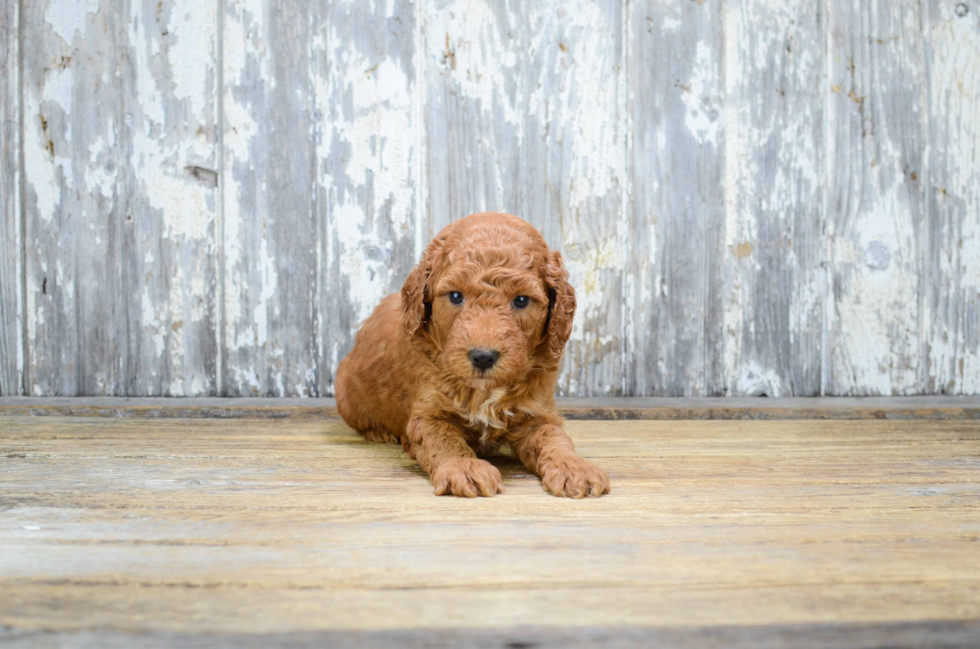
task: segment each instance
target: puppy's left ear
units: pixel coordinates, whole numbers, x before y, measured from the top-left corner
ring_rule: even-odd
[[[549,311],[546,335],[548,342],[548,347],[555,360],[559,359],[571,334],[573,318],[576,308],[576,300],[574,288],[568,281],[568,273],[564,266],[560,253],[556,251],[550,251],[546,272],[546,282],[549,299]]]

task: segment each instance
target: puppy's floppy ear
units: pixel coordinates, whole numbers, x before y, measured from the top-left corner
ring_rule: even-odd
[[[573,318],[576,307],[576,299],[574,289],[568,281],[568,273],[564,266],[560,253],[556,251],[550,251],[546,271],[546,282],[549,299],[549,311],[545,334],[548,341],[548,347],[555,360],[559,359],[571,334]]]
[[[410,273],[401,290],[401,303],[404,326],[411,335],[417,334],[431,315],[431,304],[432,296],[428,281],[436,262],[441,256],[442,247],[445,237],[438,237],[430,242],[421,260]]]

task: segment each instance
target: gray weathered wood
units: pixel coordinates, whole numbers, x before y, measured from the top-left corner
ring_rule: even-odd
[[[521,214],[526,163],[522,156],[522,145],[525,141],[525,89],[528,30],[524,5],[518,1],[478,2],[451,0],[447,2],[423,2],[424,69],[419,71],[424,82],[426,106],[427,231],[422,239],[431,238],[450,222],[472,213],[490,210]]]
[[[22,24],[24,46],[24,155],[26,228],[27,392],[35,395],[120,394],[125,392],[127,357],[127,298],[122,277],[125,216],[124,198],[117,192],[124,179],[124,164],[120,159],[119,144],[125,133],[121,87],[121,53],[126,26],[122,12],[85,4],[68,10],[57,3],[39,0],[25,3]]]
[[[185,2],[133,2],[123,7],[108,2],[71,8],[40,1],[26,3],[24,18],[25,66],[24,111],[26,194],[28,392],[35,394],[208,394],[214,391],[213,266],[214,174],[214,15]]]
[[[23,273],[22,264],[21,217],[19,184],[22,177],[19,167],[20,143],[20,121],[19,98],[20,77],[19,66],[19,3],[6,2],[0,10],[0,134],[0,395],[23,395],[22,286]]]
[[[559,384],[559,394],[621,394],[622,346],[621,328],[624,215],[623,209],[625,122],[623,74],[623,7],[618,1],[584,1],[569,3],[518,4],[453,2],[426,6],[426,55],[429,237],[453,219],[486,209],[513,212],[540,228],[550,246],[561,251],[577,291],[578,307],[573,334],[565,353]]]
[[[925,217],[923,148],[926,142],[924,31],[922,8],[919,1],[894,2],[883,0],[830,0],[828,20],[828,59],[831,93],[827,155],[828,174],[827,239],[834,302],[826,326],[828,365],[823,376],[826,394],[910,394],[923,389],[924,365],[922,339],[923,262]]]
[[[825,78],[824,16],[821,8],[808,1],[773,2],[765,0],[738,0],[727,3],[724,30],[726,79],[725,120],[725,246],[723,251],[725,284],[723,317],[725,383],[728,394],[773,396],[820,394],[821,382],[823,308],[826,288],[822,229],[823,143],[824,96],[828,93]]]
[[[525,62],[525,96],[517,111],[527,113],[522,148],[526,158],[527,202],[522,215],[543,231],[551,246],[560,250],[577,294],[577,309],[572,333],[564,354],[558,385],[558,395],[614,395],[623,394],[623,278],[626,229],[624,199],[627,177],[625,165],[627,119],[624,22],[626,7],[620,0],[554,0],[543,3],[528,3],[524,21],[528,28],[526,50],[518,59]]]
[[[673,396],[722,394],[725,388],[722,321],[723,303],[722,250],[725,220],[723,184],[725,124],[722,55],[722,13],[717,3],[668,3],[652,0],[633,4],[631,20],[630,91],[633,132],[631,152],[632,203],[629,234],[632,252],[627,271],[627,358],[630,365],[628,393]]]
[[[284,396],[317,394],[316,360],[317,282],[317,226],[314,213],[314,97],[310,78],[314,14],[305,2],[278,3],[249,0],[226,0],[223,18],[223,215],[223,329],[221,337],[223,361],[223,393],[230,396],[269,395]]]
[[[972,646],[980,633],[980,621],[942,621],[879,623],[830,622],[813,624],[735,625],[713,625],[700,627],[642,626],[525,626],[516,628],[474,629],[371,630],[276,632],[257,634],[234,632],[220,634],[159,631],[127,631],[108,629],[57,632],[29,630],[12,631],[4,638],[6,647],[13,649],[30,649],[40,644],[65,648],[98,646],[107,649],[138,647],[167,649],[177,646],[187,649],[243,648],[284,649],[329,647],[339,649],[491,649],[498,647],[546,649],[626,649],[639,646],[653,646],[663,649],[696,649],[706,646],[742,647],[754,649],[805,649],[815,646],[832,646],[838,649],[864,649],[877,646],[914,649],[934,649]]]
[[[217,22],[216,2],[131,0],[120,58],[123,63],[119,101],[122,120],[116,146],[124,173],[117,189],[124,250],[121,271],[128,339],[123,394],[180,396],[216,394],[216,303],[217,252],[215,223],[218,205]]]
[[[929,371],[919,390],[931,393],[980,394],[980,3],[930,1],[928,5],[927,37],[929,170],[926,196],[929,218],[926,224],[924,331]]]
[[[560,395],[651,395],[978,394],[980,385],[980,5],[922,0],[669,2],[470,0],[300,2],[296,0],[134,0],[75,3],[23,0],[0,9],[0,211],[0,394],[58,395],[313,396],[332,394],[336,366],[352,345],[355,330],[382,297],[398,288],[428,240],[453,219],[486,209],[514,212],[532,222],[564,256],[580,302],[559,382]]]
[[[843,420],[869,419],[980,420],[980,397],[958,397],[941,395],[904,397],[793,397],[771,398],[749,397],[629,397],[557,398],[556,403],[563,416],[569,420],[794,420],[798,419]],[[261,398],[244,397],[233,399],[214,397],[174,399],[149,397],[0,397],[0,416],[62,416],[128,418],[202,418],[337,419],[336,399],[303,397]]]
[[[313,36],[314,53],[312,75],[316,99],[316,217],[319,238],[318,289],[318,393],[332,394],[336,367],[353,344],[357,328],[386,294],[397,291],[417,260],[416,228],[421,214],[423,135],[418,68],[416,4],[408,2],[391,3],[351,0],[325,4]]]

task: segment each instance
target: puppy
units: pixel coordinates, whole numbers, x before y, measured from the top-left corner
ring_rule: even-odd
[[[491,463],[477,458],[506,442],[524,465],[541,478],[545,489],[554,495],[581,498],[610,492],[606,472],[576,454],[553,399],[561,353],[570,335],[576,301],[559,253],[549,250],[541,234],[525,221],[508,214],[488,212],[469,216],[447,226],[433,239],[399,293],[387,296],[362,326],[351,352],[338,367],[336,382],[337,408],[345,421],[371,441],[399,443],[430,477],[436,495],[492,496],[503,491],[500,473]]]

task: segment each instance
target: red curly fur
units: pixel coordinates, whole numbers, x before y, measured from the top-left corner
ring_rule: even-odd
[[[597,465],[575,454],[573,443],[565,431],[553,397],[561,354],[570,335],[576,302],[559,252],[549,250],[539,232],[525,221],[508,214],[490,212],[471,215],[449,225],[434,238],[398,293],[387,296],[362,326],[352,351],[337,368],[336,395],[339,412],[347,423],[373,441],[400,443],[428,474],[437,495],[492,496],[503,491],[500,473],[492,464],[476,457],[506,442],[527,468],[541,477],[544,488],[554,495],[574,497],[599,496],[609,491],[608,477]],[[475,368],[467,354],[474,348],[498,350],[499,360],[488,371]],[[521,294],[531,299],[526,309],[515,308],[514,299]],[[463,293],[462,305],[450,302],[450,292]]]

